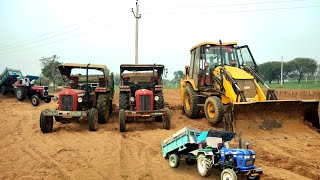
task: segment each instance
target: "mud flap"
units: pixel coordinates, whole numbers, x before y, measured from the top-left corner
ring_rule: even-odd
[[[308,122],[310,126],[319,130],[320,128],[318,109],[319,105],[319,101],[311,100],[268,100],[261,102],[246,102],[230,103],[226,110],[225,109],[224,128],[226,130],[236,132],[236,128],[239,129],[239,127],[244,128],[246,127],[241,126],[244,122],[248,122],[249,125],[253,126],[262,125],[260,124],[267,120],[280,121],[288,121],[295,120],[303,122]]]

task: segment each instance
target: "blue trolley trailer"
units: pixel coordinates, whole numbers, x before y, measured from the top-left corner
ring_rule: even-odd
[[[0,91],[3,96],[9,92],[14,92],[13,86],[12,85],[19,79],[17,78],[22,76],[22,75],[21,71],[17,69],[8,68],[4,68],[6,69],[0,74]]]
[[[187,164],[194,164],[196,161],[199,174],[204,177],[210,176],[213,172],[213,168],[217,168],[222,171],[221,176],[222,179],[231,179],[229,180],[237,179],[237,175],[249,179],[259,179],[262,173],[262,169],[254,166],[255,158],[255,152],[248,149],[235,149],[229,148],[228,142],[234,139],[235,133],[221,130],[216,130],[212,129],[208,131],[201,131],[195,128],[185,127],[172,135],[172,137],[167,138],[161,142],[162,150],[162,156],[169,159],[169,165],[174,168],[178,167],[180,160],[185,157]]]

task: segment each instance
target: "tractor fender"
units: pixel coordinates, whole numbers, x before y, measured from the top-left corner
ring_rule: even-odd
[[[181,104],[183,107],[184,99],[184,92],[185,86],[186,88],[189,83],[195,91],[198,91],[198,88],[196,87],[193,79],[180,79],[180,94]]]

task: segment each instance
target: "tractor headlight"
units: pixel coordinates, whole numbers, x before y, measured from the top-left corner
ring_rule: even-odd
[[[130,101],[133,102],[135,101],[135,98],[134,97],[130,97]]]
[[[83,100],[82,97],[80,97],[77,99],[80,104]]]
[[[250,159],[250,155],[244,155],[244,159]]]
[[[58,101],[58,97],[56,96],[55,96],[51,99],[55,102]]]
[[[251,157],[255,159],[255,155],[251,155],[253,156]]]
[[[156,102],[157,101],[159,100],[159,96],[155,96],[154,98]]]

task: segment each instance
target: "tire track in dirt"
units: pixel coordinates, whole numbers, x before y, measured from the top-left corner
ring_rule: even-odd
[[[58,171],[61,176],[62,174],[62,178],[65,179],[71,179],[72,177],[68,175],[67,171],[60,165],[58,164],[60,163],[49,156],[45,154],[39,150],[30,145],[29,144],[28,148],[21,147],[22,151],[29,155],[35,160],[42,165],[43,165],[47,168],[49,168],[52,170],[53,167],[56,171]]]
[[[273,145],[272,144],[272,149],[276,148],[277,150],[276,151],[272,151],[268,150],[270,145],[268,143],[268,145],[264,143],[264,145],[255,146],[254,148],[258,155],[257,157],[259,158],[261,164],[265,165],[263,166],[268,166],[280,168],[297,174],[306,177],[313,179],[320,179],[319,171],[320,165],[320,164],[316,165],[307,161],[303,160],[302,161],[303,156],[297,156],[295,151],[291,148],[285,147],[285,143],[281,143]]]

